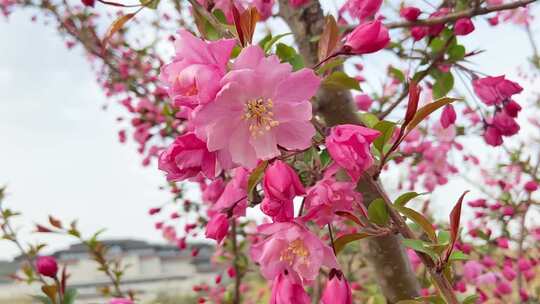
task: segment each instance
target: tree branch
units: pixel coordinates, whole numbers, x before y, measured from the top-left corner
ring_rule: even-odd
[[[455,21],[461,18],[468,17],[472,17],[480,15],[484,15],[489,13],[494,12],[513,9],[526,6],[539,0],[519,0],[517,1],[500,5],[481,7],[474,7],[470,9],[448,14],[444,16],[440,17],[424,19],[417,20],[412,22],[408,21],[404,22],[391,22],[384,25],[389,29],[406,28],[422,25],[426,25],[426,26],[446,23]]]

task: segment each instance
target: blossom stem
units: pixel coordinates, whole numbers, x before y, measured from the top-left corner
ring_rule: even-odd
[[[337,258],[337,255],[334,243],[333,229],[332,228],[331,223],[328,223],[328,230],[331,243],[331,244],[333,251],[334,254]]]

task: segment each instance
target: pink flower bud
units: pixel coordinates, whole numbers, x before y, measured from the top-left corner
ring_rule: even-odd
[[[509,248],[509,244],[508,239],[504,237],[501,237],[497,239],[497,246],[504,249],[508,249]]]
[[[207,224],[205,234],[207,238],[213,239],[220,243],[226,236],[228,232],[229,226],[229,221],[226,214],[221,213],[216,213],[210,220]]]
[[[36,261],[36,267],[39,274],[43,275],[48,277],[55,278],[58,271],[58,266],[57,262],[55,258],[51,256],[41,256],[43,257],[38,257]]]
[[[500,134],[503,136],[510,136],[514,135],[519,132],[520,128],[520,127],[516,120],[510,116],[503,112],[498,112],[494,117],[492,123],[494,127],[498,129]]]
[[[291,200],[296,196],[305,194],[305,189],[295,171],[287,164],[280,160],[276,160],[266,169],[263,181],[263,188],[266,196],[272,200],[283,201]]]
[[[148,212],[149,214],[150,215],[154,215],[160,212],[161,210],[161,208],[151,208],[151,210],[150,208]]]
[[[515,118],[517,117],[522,108],[521,107],[518,103],[513,100],[510,100],[509,102],[505,104],[504,109],[506,113],[507,114],[512,117]]]
[[[355,102],[357,106],[358,109],[362,111],[368,111],[370,108],[373,102],[369,95],[365,94],[360,94],[362,95],[357,95],[355,98]]]
[[[461,18],[456,21],[454,29],[454,33],[459,36],[464,36],[469,34],[474,31],[475,28],[473,23],[470,18]]]
[[[287,304],[291,303],[300,304],[307,304],[312,303],[308,295],[305,291],[301,283],[300,278],[296,275],[287,271],[285,271],[276,276],[273,282],[271,295],[269,303],[272,304]]]
[[[81,1],[84,6],[93,7],[94,7],[95,4],[95,0],[81,0]]]
[[[534,181],[528,181],[525,185],[524,187],[527,192],[533,192],[537,190],[538,190],[538,183]]]
[[[409,7],[403,7],[400,11],[400,16],[407,20],[408,21],[416,21],[421,13],[420,9],[411,6]]]
[[[380,21],[374,21],[362,24],[355,28],[346,38],[345,43],[345,47],[350,49],[350,52],[354,54],[365,54],[377,52],[387,46],[390,41],[388,31]]]
[[[441,115],[440,120],[441,125],[446,129],[447,128],[455,123],[456,117],[456,113],[453,106],[450,104],[445,106]]]
[[[332,304],[336,303],[345,304],[352,304],[352,295],[351,290],[347,281],[344,277],[341,271],[333,269],[330,273],[328,281],[322,295],[321,302],[323,304]]]
[[[502,137],[498,129],[490,126],[488,126],[484,134],[484,139],[486,143],[492,146],[500,146],[503,142]]]
[[[426,36],[428,32],[428,28],[424,26],[415,26],[411,28],[411,35],[414,40],[414,41],[418,41],[422,39]]]
[[[127,298],[113,298],[109,300],[108,304],[132,304],[134,303],[131,299]]]
[[[503,271],[502,270],[503,275],[507,280],[511,281],[515,279],[517,275],[516,272],[511,266],[507,265],[508,266],[504,266]]]

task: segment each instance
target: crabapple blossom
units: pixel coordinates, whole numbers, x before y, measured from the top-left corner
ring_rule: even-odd
[[[400,16],[404,18],[408,21],[416,21],[421,13],[421,10],[416,7],[410,6],[406,7],[404,7],[400,9]]]
[[[461,18],[456,21],[454,28],[454,33],[459,36],[464,36],[469,34],[473,32],[475,28],[473,23],[470,18]]]
[[[353,17],[361,20],[365,20],[375,15],[379,10],[384,0],[347,0],[340,10],[340,13],[347,12]]]
[[[326,144],[329,152],[333,160],[348,173],[351,179],[356,182],[364,171],[368,169],[373,163],[373,158],[370,151],[370,145],[380,134],[381,132],[361,126],[345,124],[336,126],[331,129],[330,134],[326,139]]]
[[[311,302],[309,296],[304,289],[301,282],[300,278],[294,273],[285,270],[274,278],[272,285],[272,289],[269,304],[310,304]]]
[[[229,227],[229,223],[228,219],[226,215],[222,213],[217,213],[211,217],[210,221],[207,223],[205,235],[208,238],[216,240],[219,244],[225,238],[228,232]]]
[[[321,304],[332,304],[337,303],[350,304],[354,303],[351,301],[353,300],[351,290],[349,284],[341,271],[334,269],[330,271],[329,277],[321,298]]]
[[[523,90],[521,86],[515,82],[505,79],[505,75],[493,77],[489,76],[488,77],[475,79],[472,83],[474,91],[481,101],[488,105],[499,105],[505,101],[509,101],[512,96],[519,93]]]
[[[337,268],[337,262],[331,248],[322,242],[320,238],[307,229],[301,222],[281,222],[279,223],[265,224],[258,226],[257,231],[264,239],[251,246],[250,254],[253,260],[259,263],[262,275],[268,280],[272,280],[285,271],[297,274],[304,281],[311,281],[315,279],[319,271],[322,266],[333,268]]]
[[[380,21],[374,21],[362,24],[355,28],[345,39],[344,45],[350,53],[357,54],[357,55],[373,53],[378,51],[386,47],[390,41],[388,31]]]
[[[58,266],[57,262],[55,258],[51,256],[41,256],[37,258],[36,263],[36,267],[39,274],[49,277],[54,278],[56,277],[58,270]]]
[[[315,133],[315,129],[310,121],[312,117],[310,99],[319,87],[320,80],[311,69],[304,69],[294,72],[289,64],[280,62],[278,58],[273,55],[266,57],[263,50],[258,46],[249,46],[243,50],[235,61],[231,71],[221,79],[220,84],[222,88],[217,95],[215,100],[201,107],[195,115],[194,122],[196,135],[206,141],[209,151],[224,151],[230,154],[232,161],[246,168],[254,168],[259,160],[267,160],[280,155],[279,146],[289,150],[305,149],[311,145],[311,140]]]

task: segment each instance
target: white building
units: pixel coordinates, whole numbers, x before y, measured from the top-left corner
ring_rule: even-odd
[[[143,241],[127,240],[112,240],[102,242],[109,248],[108,252],[109,258],[120,259],[124,265],[129,265],[122,279],[122,290],[132,290],[136,292],[141,302],[152,299],[159,293],[168,293],[172,294],[191,293],[192,285],[212,282],[218,269],[209,262],[214,250],[213,246],[206,244],[192,244],[191,247],[199,248],[199,254],[193,259],[190,250],[179,251],[175,246],[149,244]],[[77,289],[79,294],[77,303],[104,303],[98,290],[111,285],[105,274],[97,270],[97,263],[91,259],[84,244],[75,244],[66,249],[54,253],[60,264],[67,265],[69,276],[68,285]],[[0,304],[32,303],[27,295],[39,293],[39,286],[30,287],[22,283],[15,283],[5,276],[16,270],[19,259],[15,259],[12,263],[0,262]]]

